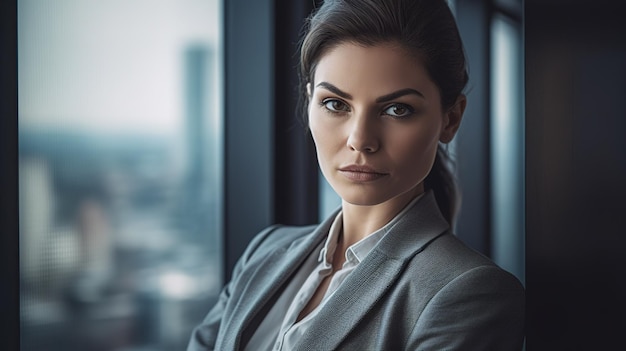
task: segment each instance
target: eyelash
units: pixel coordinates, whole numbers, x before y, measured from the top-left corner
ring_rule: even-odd
[[[399,103],[393,103],[385,108],[384,111],[386,111],[392,108],[401,108],[406,110],[406,113],[402,115],[392,115],[388,113],[385,113],[385,114],[397,119],[402,119],[407,118],[412,115],[414,114],[415,110],[410,106],[405,104]]]
[[[383,114],[391,117],[397,119],[405,119],[415,113],[415,109],[410,106],[406,104],[400,103],[394,103],[386,106],[383,110]],[[320,106],[326,110],[326,112],[333,114],[342,114],[346,112],[349,112],[348,105],[342,101],[338,99],[332,98],[327,98],[329,99],[324,99],[320,102]],[[385,112],[392,108],[401,108],[406,110],[406,113],[403,115],[395,115]],[[339,103],[342,105],[342,109],[332,109],[328,107],[328,103]]]
[[[346,104],[342,101],[338,99],[334,99],[328,98],[329,99],[324,99],[320,102],[320,106],[326,109],[327,112],[333,113],[337,113],[346,112],[347,110],[347,104]],[[342,105],[343,109],[340,110],[334,109],[329,108],[329,103],[339,103]]]

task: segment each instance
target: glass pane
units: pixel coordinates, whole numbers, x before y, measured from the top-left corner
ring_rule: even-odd
[[[523,139],[524,135],[523,88],[521,29],[518,24],[499,14],[493,17],[491,38],[492,42],[492,70],[491,74],[492,96],[491,116],[492,202],[492,257],[500,266],[516,275],[524,283],[524,153]]]
[[[46,1],[18,0],[18,39],[21,327],[22,350],[184,350],[191,331],[213,303],[222,284],[221,249],[221,155],[222,141],[220,56],[220,4],[218,0],[112,0],[102,1],[68,0]]]

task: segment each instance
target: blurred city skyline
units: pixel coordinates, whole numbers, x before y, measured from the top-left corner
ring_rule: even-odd
[[[18,48],[20,227],[20,263],[21,337],[23,350],[180,350],[187,342],[192,327],[199,323],[222,286],[221,231],[221,155],[222,143],[220,25],[220,4],[217,0],[98,1],[66,0],[51,2],[20,0],[18,4]]]

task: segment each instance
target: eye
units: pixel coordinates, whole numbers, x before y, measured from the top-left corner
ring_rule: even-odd
[[[397,103],[389,106],[382,112],[386,115],[387,115],[398,118],[406,117],[412,114],[415,111],[410,106],[403,104]]]
[[[340,100],[334,99],[326,99],[322,101],[321,105],[331,112],[342,112],[349,111],[348,107],[345,103]]]

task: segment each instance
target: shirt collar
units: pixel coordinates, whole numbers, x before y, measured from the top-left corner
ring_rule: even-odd
[[[342,225],[342,211],[339,211],[331,225],[325,244],[321,251],[318,259],[320,262],[325,261],[325,263],[330,265],[334,252],[336,248],[339,237],[341,233]]]
[[[384,226],[352,245],[346,251],[346,262],[353,264],[358,264],[367,256],[380,240],[413,206],[423,195],[422,193],[410,202],[390,221]],[[330,266],[332,262],[332,258],[342,229],[342,210],[336,216],[330,228],[328,236],[319,256],[318,260]]]

